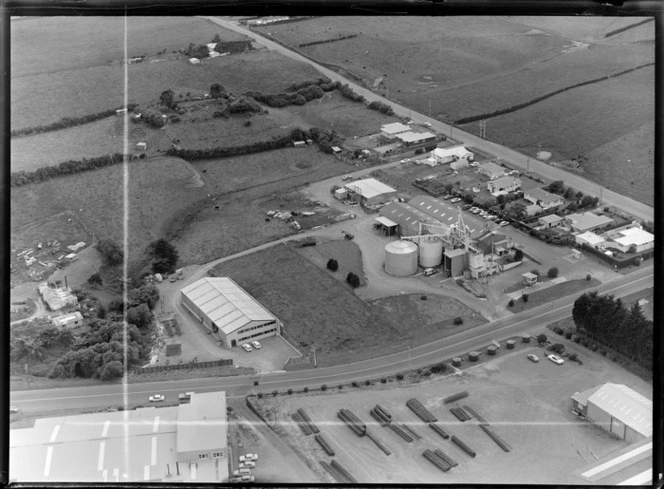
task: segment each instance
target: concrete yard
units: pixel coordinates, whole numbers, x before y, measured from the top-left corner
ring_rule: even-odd
[[[572,473],[593,460],[629,446],[626,442],[614,439],[604,432],[572,414],[570,395],[608,381],[625,384],[652,399],[652,387],[599,355],[579,350],[584,366],[569,361],[560,367],[546,360],[542,349],[534,346],[509,353],[504,352],[497,359],[466,370],[463,375],[442,377],[419,384],[397,386],[393,383],[371,387],[344,386],[342,392],[332,385],[326,393],[271,396],[256,400],[270,421],[276,419],[285,439],[316,466],[323,460],[329,461],[333,458],[325,455],[312,436],[304,436],[289,415],[303,407],[336,451],[334,458],[361,483],[475,483],[580,484],[588,483]],[[449,440],[444,439],[423,424],[405,404],[407,400],[416,397],[438,418],[438,422],[448,433],[456,435],[478,454],[472,459]],[[397,422],[409,424],[423,438],[407,443],[387,428],[380,427],[368,413],[377,403],[386,408]],[[479,427],[474,419],[461,424],[449,411],[449,407],[468,405],[487,421],[495,432],[512,447],[512,452],[503,452]],[[340,408],[351,409],[392,452],[388,457],[366,438],[359,438],[336,416]],[[424,458],[422,452],[426,449],[440,448],[460,464],[444,474]],[[464,390],[470,393],[469,397],[447,405],[442,402],[443,398]],[[532,351],[542,359],[534,365],[525,356]]]

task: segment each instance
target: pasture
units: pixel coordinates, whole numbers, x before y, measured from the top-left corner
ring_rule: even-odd
[[[554,17],[552,16],[511,16],[503,18],[511,22],[543,31],[549,34],[554,34],[562,36],[570,40],[583,41],[599,41],[604,39],[605,34],[611,31],[634,24],[642,20],[641,18],[627,17],[594,17],[590,18],[582,16],[575,17],[569,16]],[[653,24],[650,24],[651,33],[654,35]]]

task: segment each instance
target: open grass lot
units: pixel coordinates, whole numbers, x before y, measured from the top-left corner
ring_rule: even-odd
[[[654,121],[650,121],[637,128],[585,153],[588,161],[582,164],[582,170],[589,177],[610,189],[649,205],[654,205],[655,191],[653,176],[655,165],[654,151],[655,131]]]
[[[353,241],[342,239],[325,242],[314,247],[294,248],[295,251],[322,269],[326,270],[329,275],[345,285],[348,272],[356,273],[360,279],[360,286],[366,285],[366,278],[362,272],[362,256],[360,248]],[[339,269],[333,272],[328,270],[326,266],[329,259],[336,259],[339,265]]]
[[[319,465],[318,460],[330,461],[311,436],[305,437],[289,416],[299,408],[304,408],[336,451],[335,459],[361,483],[469,483],[498,484],[583,484],[571,473],[587,464],[577,450],[590,460],[589,449],[599,458],[627,446],[626,442],[611,438],[608,434],[571,414],[571,395],[607,381],[625,384],[652,399],[652,386],[597,354],[578,349],[584,366],[569,361],[560,367],[545,359],[534,365],[525,356],[531,352],[543,356],[544,351],[535,346],[520,348],[513,353],[506,350],[496,359],[464,371],[463,375],[440,378],[415,385],[388,383],[385,387],[357,388],[345,385],[341,392],[331,384],[327,393],[266,397],[254,400],[271,420],[275,419],[282,436],[306,458]],[[480,429],[475,420],[460,423],[447,409],[458,404],[443,405],[442,398],[462,391],[471,394],[457,405],[468,405],[489,422],[493,430],[513,448],[511,452],[504,452]],[[419,399],[437,418],[446,431],[459,437],[478,454],[472,459],[449,440],[444,440],[421,422],[404,404],[412,397]],[[390,431],[375,424],[368,411],[377,404],[385,407],[397,422],[407,423],[423,438],[408,444]],[[340,408],[351,409],[393,453],[387,457],[369,440],[358,437],[335,415]],[[460,464],[444,474],[422,457],[422,450],[440,448]],[[576,351],[576,346],[570,345],[570,351]]]
[[[551,303],[557,299],[570,295],[580,295],[586,289],[598,286],[602,283],[594,278],[589,281],[585,279],[569,280],[549,287],[543,290],[530,292],[526,289],[522,290],[528,294],[528,302],[523,303],[523,300],[515,300],[515,304],[509,310],[516,314],[525,310],[544,304]]]
[[[399,340],[399,335],[389,319],[355,296],[350,285],[340,283],[323,270],[308,261],[287,246],[279,246],[227,262],[215,267],[215,273],[220,276],[229,276],[275,315],[283,321],[287,339],[301,349],[316,346],[319,366],[327,365],[326,357],[339,351],[357,350],[367,346],[394,343]]]
[[[518,24],[551,33],[563,36],[572,40],[581,41],[585,41],[602,40],[608,32],[631,25],[643,20],[643,18],[625,17],[594,17],[591,19],[581,17],[564,16],[566,17],[528,16],[513,16],[504,18],[505,20]],[[653,35],[653,27],[651,23],[649,28],[651,36]],[[617,39],[615,37],[608,39]]]
[[[162,90],[170,88],[177,94],[206,94],[213,83],[220,83],[228,90],[237,94],[250,90],[261,91],[265,93],[282,91],[293,83],[318,77],[319,73],[307,64],[297,62],[273,52],[261,50],[204,60],[200,65],[190,65],[184,55],[171,55],[168,60],[156,63],[145,62],[128,66],[128,99],[143,106],[156,103]],[[54,122],[64,117],[79,117],[121,106],[124,102],[125,87],[124,78],[124,64],[103,64],[77,69],[72,69],[51,73],[30,75],[11,81],[11,128],[16,129]],[[201,41],[209,41],[205,35]],[[178,43],[186,47],[187,42]]]
[[[42,226],[41,221],[61,215],[64,211],[74,215],[71,222],[80,224],[87,234],[76,239],[88,242],[94,232],[95,240],[109,238],[122,245],[124,239],[123,222],[124,197],[123,180],[124,165],[120,164],[97,170],[54,179],[50,181],[18,188],[12,190],[12,216],[11,227],[12,237],[18,242],[25,238],[23,233],[38,221],[37,233],[30,233],[30,240],[47,241],[59,236],[54,229]],[[129,167],[129,187],[127,197],[129,213],[128,225],[129,255],[130,262],[134,262],[142,256],[145,246],[150,242],[162,236],[161,229],[178,209],[198,200],[207,193],[205,188],[186,187],[195,171],[189,164],[177,158],[159,158],[131,163]],[[67,227],[61,219],[63,231]]]
[[[647,67],[620,77],[565,92],[513,113],[487,119],[487,138],[528,154],[536,153],[540,142],[543,150],[551,152],[554,160],[563,160],[583,154],[611,141],[653,120],[654,114],[653,91],[654,67]],[[479,132],[478,123],[464,125],[464,130],[475,133]]]

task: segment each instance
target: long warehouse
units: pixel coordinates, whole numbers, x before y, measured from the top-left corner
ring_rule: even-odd
[[[282,334],[283,323],[231,279],[227,277],[205,277],[182,289],[182,304],[219,339],[224,347],[234,347],[252,340]]]

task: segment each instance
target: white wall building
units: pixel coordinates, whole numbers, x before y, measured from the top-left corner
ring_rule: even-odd
[[[474,157],[473,153],[469,151],[463,146],[455,146],[457,147],[441,148],[437,148],[432,151],[431,158],[438,164],[444,164],[459,160],[473,161]]]
[[[412,130],[409,126],[399,123],[392,123],[381,126],[381,135],[386,138],[390,140],[395,139],[398,134],[409,132]]]
[[[393,188],[373,178],[358,180],[345,185],[348,195],[348,197],[364,205],[371,205],[386,202],[393,199],[397,196],[397,191]]]
[[[517,178],[510,176],[504,176],[487,182],[487,188],[490,193],[495,196],[506,194],[520,189],[522,184],[521,180]]]
[[[608,244],[624,252],[627,252],[633,245],[637,253],[651,249],[654,247],[654,235],[644,230],[640,227],[632,227],[634,228],[625,229],[618,231]]]

